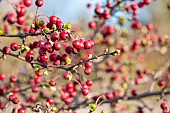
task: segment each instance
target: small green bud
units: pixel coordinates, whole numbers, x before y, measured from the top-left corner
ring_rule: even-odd
[[[68,23],[64,25],[64,27],[67,31],[68,30],[72,28],[72,24]]]
[[[25,46],[25,50],[27,53],[30,49],[28,46]]]
[[[66,59],[66,63],[67,65],[71,64],[71,59],[69,58]]]
[[[6,58],[6,55],[4,53],[2,57],[5,61]]]
[[[117,50],[112,53],[110,54],[114,56],[120,55],[121,51],[119,50]]]
[[[56,30],[56,31],[53,32],[57,34],[58,34],[60,33]]]
[[[54,30],[57,28],[55,24],[53,24],[52,27],[53,31]]]
[[[38,66],[34,67],[34,72],[38,72],[40,68],[41,67]]]
[[[46,71],[43,73],[46,77],[48,75],[48,71]]]
[[[35,28],[35,24],[31,24],[31,28]]]
[[[90,112],[92,112],[96,110],[97,106],[97,104],[89,104],[89,108]]]
[[[120,50],[116,50],[116,52],[119,56],[121,52]]]
[[[45,33],[49,33],[50,31],[50,29],[49,28],[45,28],[44,31]]]
[[[0,28],[0,35],[4,35],[5,33],[4,29]]]
[[[107,113],[106,110],[102,110],[101,113]]]
[[[44,25],[44,21],[42,20],[40,20],[38,24],[38,26],[43,26]]]
[[[69,81],[73,80],[73,77],[70,75],[68,79]]]

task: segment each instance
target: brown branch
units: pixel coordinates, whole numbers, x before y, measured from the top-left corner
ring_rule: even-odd
[[[106,100],[101,103],[101,104],[105,104],[110,103],[118,102],[118,100],[130,101],[131,100],[136,100],[148,97],[155,96],[161,96],[162,92],[163,91],[156,91],[154,92],[147,92],[140,94],[139,94],[135,96],[129,96],[125,99],[124,97],[118,97],[111,100]],[[68,109],[74,109],[72,110],[79,108],[83,105],[84,107],[89,105],[89,104],[93,103],[93,101],[87,102],[87,99],[83,101],[78,104],[77,104],[74,106],[70,106],[66,109],[70,110]],[[164,91],[164,95],[166,95],[170,94],[170,91],[166,91],[165,93]],[[62,110],[65,108],[62,108],[58,110]]]

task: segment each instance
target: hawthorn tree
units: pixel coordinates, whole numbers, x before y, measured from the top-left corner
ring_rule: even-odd
[[[113,1],[109,0],[94,5],[95,16],[88,24],[90,31],[79,31],[70,23],[65,23],[56,15],[48,16],[44,14],[40,14],[38,10],[43,7],[46,1],[40,0],[21,0],[17,2],[6,0],[0,2],[5,2],[11,6],[13,10],[8,10],[6,14],[2,16],[0,27],[0,49],[1,55],[0,60],[2,68],[0,74],[0,108],[3,113],[29,113],[56,113],[63,112],[78,113],[77,109],[82,109],[82,112],[88,113],[95,112],[106,113],[111,112],[115,113],[120,112],[131,112],[136,113],[155,112],[170,113],[168,102],[168,96],[170,92],[169,88],[170,84],[170,39],[169,35],[160,35],[155,27],[151,23],[145,24],[141,23],[138,18],[138,9],[143,8],[155,1],[147,0],[136,1],[126,0],[117,0]],[[146,58],[152,59],[156,59],[153,64],[156,68],[148,68]],[[31,5],[36,6],[35,16],[26,13]],[[109,20],[114,17],[118,20],[117,26],[113,26]],[[128,21],[131,25],[129,31],[121,28]],[[110,105],[110,110],[103,107],[101,111],[96,109],[104,104]],[[157,102],[160,106],[157,110],[150,104]],[[117,13],[129,15],[116,17]],[[91,8],[92,4],[88,3],[86,8]],[[166,7],[170,9],[169,3]],[[155,63],[160,60],[160,63]],[[132,101],[136,102],[134,105]]]

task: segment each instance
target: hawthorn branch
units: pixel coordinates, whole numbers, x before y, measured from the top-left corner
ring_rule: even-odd
[[[31,66],[32,65],[34,64],[39,65],[43,67],[48,68],[49,67],[62,69],[67,71],[71,71],[72,70],[77,66],[83,63],[93,60],[100,58],[99,57],[111,55],[114,56],[117,54],[117,50],[114,50],[116,51],[104,53],[93,57],[89,59],[81,61],[77,63],[72,65],[73,66],[68,67],[64,67],[62,64],[61,66],[49,65],[38,62],[30,62]],[[25,60],[26,59],[16,54],[11,53],[8,55],[19,59],[26,62]],[[3,54],[3,51],[4,50],[0,49],[0,50]]]
[[[148,97],[155,96],[161,96],[162,95],[162,91],[156,91],[154,92],[147,92],[133,96],[128,96],[125,100],[124,96],[122,97],[118,97],[111,100],[105,100],[100,104],[104,104],[118,102],[118,100],[130,101],[131,100],[136,100]],[[67,109],[67,110],[71,109],[75,110],[76,109],[81,107],[79,106],[87,106],[92,103],[94,102],[92,101],[88,102],[87,99],[74,106],[69,106]],[[166,91],[165,90],[164,95],[166,95],[170,94],[170,91]],[[65,108],[60,108],[59,111],[63,110]]]

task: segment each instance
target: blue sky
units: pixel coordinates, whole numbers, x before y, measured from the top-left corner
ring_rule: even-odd
[[[88,19],[87,21],[93,20],[92,19],[92,15],[93,17],[94,12],[93,10],[96,3],[98,2],[102,3],[103,0],[44,0],[44,5],[41,9],[40,7],[40,12],[42,12],[49,16],[52,15],[56,15],[61,18],[64,22],[69,22],[73,23],[78,21],[82,18],[84,18]],[[145,7],[145,8],[139,11],[139,17],[142,22],[146,23],[150,20],[151,16],[151,14],[149,12],[147,7]],[[88,2],[92,3],[93,7],[90,9],[89,9],[86,7]]]

